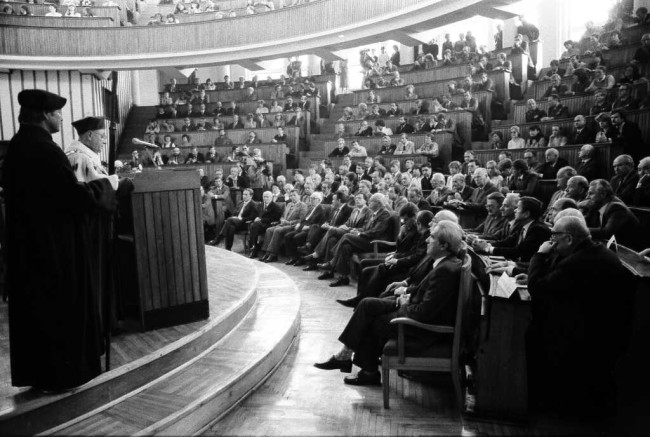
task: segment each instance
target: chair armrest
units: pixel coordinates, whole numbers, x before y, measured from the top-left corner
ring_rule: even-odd
[[[389,247],[396,247],[396,242],[387,241],[383,240],[374,240],[370,242],[373,247],[373,252],[376,259],[379,255],[379,245],[383,245]]]
[[[450,326],[436,325],[422,323],[407,317],[400,317],[392,320],[389,322],[392,324],[411,326],[419,328],[426,330],[430,332],[441,333],[447,333],[454,334],[454,327]]]

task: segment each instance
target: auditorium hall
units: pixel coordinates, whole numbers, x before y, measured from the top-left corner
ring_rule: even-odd
[[[383,435],[643,435],[650,402],[650,379],[646,367],[650,325],[650,0],[0,0],[0,435],[366,436]]]

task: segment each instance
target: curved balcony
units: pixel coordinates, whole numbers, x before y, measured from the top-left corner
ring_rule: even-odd
[[[495,10],[492,6],[503,3],[496,0],[374,0],[359,1],[339,0],[317,0],[304,5],[285,8],[256,15],[209,21],[163,26],[104,28],[67,28],[7,26],[0,28],[0,68],[43,70],[47,69],[66,70],[91,69],[108,70],[229,64],[242,60],[253,62],[306,53],[318,54],[318,50],[338,50],[377,41],[377,36],[381,34],[381,40],[393,39],[409,45],[420,44],[409,35],[485,12],[493,15]]]

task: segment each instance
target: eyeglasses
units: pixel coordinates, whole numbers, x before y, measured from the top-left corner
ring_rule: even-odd
[[[551,234],[551,239],[553,240],[557,240],[557,237],[561,235],[570,235],[570,233],[568,232],[552,231]]]

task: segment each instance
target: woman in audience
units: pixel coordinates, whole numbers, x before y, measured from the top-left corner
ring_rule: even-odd
[[[354,113],[352,108],[348,106],[349,107],[345,107],[343,111],[343,115],[337,120],[339,121],[350,121],[354,120]]]
[[[506,148],[506,144],[503,139],[503,135],[502,132],[498,131],[493,131],[490,136],[489,149],[501,149]]]
[[[447,188],[452,189],[452,184],[453,176],[460,173],[461,171],[462,166],[460,162],[458,161],[453,161],[448,164],[449,174],[449,175],[445,184]]]
[[[279,105],[277,100],[272,100],[271,105],[271,106],[269,109],[269,113],[279,113],[283,112],[283,107]]]
[[[568,94],[570,91],[567,85],[561,84],[561,77],[557,74],[553,74],[550,79],[551,84],[542,97],[547,98],[554,94],[556,94],[560,96]]]
[[[580,54],[580,49],[574,47],[575,43],[571,40],[568,40],[564,42],[564,46],[566,50],[562,53],[561,58],[562,59],[568,59],[574,56],[579,56]]]
[[[257,124],[252,113],[248,113],[244,122],[244,128],[247,129],[253,129],[257,128]]]
[[[366,117],[370,114],[368,110],[368,108],[366,104],[362,102],[363,103],[359,103],[357,112],[356,116],[356,120],[365,120]]]
[[[406,93],[404,97],[405,100],[416,100],[418,99],[418,95],[414,93],[415,88],[414,85],[410,84],[406,87]]]
[[[538,125],[534,125],[529,128],[529,137],[526,141],[525,146],[527,148],[542,148],[546,147],[546,138],[542,135],[540,127]]]
[[[455,65],[456,64],[456,60],[453,55],[452,51],[448,49],[447,49],[443,51],[442,60],[442,65],[445,66]]]
[[[368,78],[366,78],[363,83],[362,89],[374,89],[376,88],[376,84],[375,83],[372,79]]]
[[[595,69],[594,74],[594,78],[591,83],[584,91],[587,93],[592,93],[599,89],[604,89],[609,90],[613,88],[615,84],[615,79],[611,74],[607,74],[605,67],[601,66]]]
[[[68,6],[66,11],[64,14],[65,17],[81,17],[81,15],[80,13],[76,11],[76,6],[71,4],[69,5]]]
[[[50,4],[49,6],[48,4],[48,11],[45,15],[45,16],[52,17],[60,17],[63,15],[59,12],[58,12],[55,5]]]
[[[616,85],[619,86],[623,84],[635,85],[641,83],[646,83],[649,81],[641,75],[638,66],[634,64],[629,64],[625,69],[622,77],[618,81]]]
[[[520,149],[525,148],[525,141],[520,135],[520,128],[517,126],[510,126],[510,135],[511,139],[508,143],[507,149]]]
[[[181,143],[180,147],[185,148],[192,148],[193,146],[190,139],[188,135],[184,134],[181,138]]]
[[[611,118],[608,113],[602,113],[596,116],[596,120],[599,126],[599,130],[596,134],[595,143],[610,143],[618,137],[618,130],[614,127],[612,123]]]

